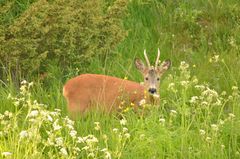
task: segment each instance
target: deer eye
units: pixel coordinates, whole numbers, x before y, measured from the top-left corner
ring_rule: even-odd
[[[159,79],[161,78],[157,78],[157,81],[161,80]]]
[[[148,77],[146,77],[145,80],[148,80]]]

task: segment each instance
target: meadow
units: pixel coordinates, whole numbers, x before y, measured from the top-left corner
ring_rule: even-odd
[[[96,19],[97,23],[86,21],[92,24],[87,26],[92,29],[74,30],[77,23],[72,26],[66,26],[71,38],[58,39],[55,34],[61,35],[65,30],[62,24],[69,24],[69,21],[60,21],[60,27],[56,27],[46,20],[42,22],[33,18],[33,24],[28,21],[30,15],[41,18],[45,17],[45,9],[61,11],[61,4],[68,0],[56,0],[58,7],[50,6],[56,1],[32,0],[2,0],[0,6],[0,68],[0,158],[12,158],[16,159],[31,158],[106,158],[138,159],[183,158],[234,159],[240,158],[240,93],[239,89],[240,79],[240,57],[240,2],[236,0],[191,0],[133,0],[123,3],[125,0],[105,0],[107,5],[117,4],[126,4],[126,15],[118,20],[113,13],[118,10],[112,6],[111,14],[106,17],[98,17],[97,13],[85,11],[83,15],[94,14],[92,18]],[[161,60],[171,59],[173,65],[161,79],[160,90],[160,105],[144,104],[138,113],[134,112],[131,105],[126,105],[121,113],[122,119],[117,112],[110,114],[97,111],[88,112],[83,116],[73,121],[68,115],[66,102],[62,94],[62,87],[67,80],[75,76],[85,72],[110,75],[139,82],[144,81],[134,65],[134,59],[138,57],[144,59],[143,52],[145,48],[152,62],[155,58],[159,47],[161,51]],[[103,24],[108,26],[103,31],[106,43],[95,44],[98,39],[81,37],[80,35],[98,35],[102,28]],[[71,53],[62,56],[61,51],[77,51],[83,49],[88,54],[80,56]],[[93,10],[101,2],[89,0],[90,4],[84,4]],[[71,29],[81,33],[76,37],[84,40],[74,41]],[[22,59],[23,63],[17,67],[10,60],[15,61],[14,57]],[[61,12],[60,16],[70,18],[71,10]],[[17,41],[9,42],[12,37],[10,33],[15,33]],[[53,34],[45,34],[48,24]],[[95,56],[90,50],[97,51],[101,52]],[[65,8],[75,7],[75,0],[71,5]],[[45,56],[45,47],[50,55]],[[18,49],[25,53],[23,54],[14,51]],[[74,59],[84,59],[80,63]],[[113,16],[114,20],[108,19],[108,16]],[[57,43],[55,38],[64,42]],[[103,15],[107,9],[103,6]],[[43,61],[34,61],[36,57]],[[27,51],[31,52],[31,56],[26,54]],[[56,53],[52,48],[57,47]],[[23,35],[28,37],[22,40]],[[42,51],[40,57],[38,50]],[[124,5],[118,5],[120,9]],[[33,66],[39,66],[36,70]],[[75,42],[80,48],[75,46]],[[35,71],[27,72],[31,69]],[[73,12],[72,17],[76,16]],[[28,28],[21,32],[24,28]]]

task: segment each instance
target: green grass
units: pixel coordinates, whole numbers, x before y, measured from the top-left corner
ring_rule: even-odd
[[[73,129],[64,117],[68,114],[66,110],[66,103],[62,96],[62,87],[66,80],[78,74],[76,69],[64,74],[57,66],[49,65],[48,70],[48,77],[43,81],[32,78],[34,83],[31,89],[22,94],[13,85],[11,79],[7,82],[0,82],[0,112],[11,111],[12,115],[7,113],[0,117],[0,153],[11,152],[10,158],[69,158],[106,158],[109,152],[113,158],[207,158],[240,158],[240,94],[238,88],[232,86],[239,86],[240,76],[239,70],[240,66],[239,53],[240,31],[240,4],[237,0],[223,1],[208,0],[190,1],[183,0],[179,1],[141,1],[133,0],[129,6],[129,16],[124,19],[124,25],[128,31],[128,37],[114,50],[115,56],[108,57],[103,65],[96,57],[89,67],[92,73],[99,73],[111,75],[123,78],[127,76],[130,80],[141,81],[141,75],[134,67],[133,62],[135,57],[143,57],[143,50],[146,48],[151,60],[154,61],[158,46],[161,50],[161,60],[169,58],[174,63],[171,69],[161,80],[161,103],[159,107],[146,105],[146,114],[142,116],[130,110],[122,114],[127,124],[120,124],[121,120],[116,113],[109,115],[97,112],[90,112],[77,120]],[[13,1],[18,8],[1,19],[1,24],[6,21],[8,25],[31,4],[24,1]],[[38,110],[38,115],[29,116],[33,110]],[[85,137],[86,141],[82,142],[76,136]],[[35,100],[46,105],[45,107],[33,102]],[[9,93],[17,99],[8,99]],[[95,142],[90,134],[97,138],[99,142]],[[60,109],[61,113],[54,113],[56,108]],[[65,148],[69,156],[63,155]],[[28,137],[23,137],[26,129]],[[95,126],[99,124],[93,122],[99,122],[100,129]],[[21,86],[28,89],[28,84]],[[16,105],[20,99],[20,106]],[[58,131],[57,126],[62,126]],[[74,136],[74,130],[78,132]],[[79,153],[76,148],[81,149]],[[187,61],[185,65],[182,61]],[[187,77],[190,72],[191,76]]]

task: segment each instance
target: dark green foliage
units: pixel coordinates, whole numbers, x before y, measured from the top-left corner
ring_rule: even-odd
[[[20,73],[24,75],[38,71],[42,72],[45,71],[47,64],[53,61],[64,69],[71,67],[81,66],[81,71],[87,70],[88,65],[91,61],[91,57],[98,57],[103,60],[105,56],[113,50],[119,42],[123,40],[126,34],[122,27],[121,18],[126,14],[127,0],[117,0],[110,6],[103,0],[94,1],[96,0],[55,0],[51,1],[43,0],[39,0],[34,3],[10,25],[1,31],[0,42],[0,59],[4,66],[5,66],[15,74],[19,74]]]

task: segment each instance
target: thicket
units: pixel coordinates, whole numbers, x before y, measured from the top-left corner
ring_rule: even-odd
[[[127,32],[123,28],[122,19],[126,14],[127,0],[116,0],[111,2],[104,0],[49,0],[37,0],[30,5],[25,11],[12,21],[9,25],[5,25],[3,19],[4,15],[11,11],[11,7],[15,4],[12,2],[2,4],[0,14],[1,18],[0,35],[0,61],[2,65],[0,72],[2,74],[10,71],[12,75],[17,77],[20,75],[24,77],[29,74],[45,72],[46,67],[49,63],[59,65],[63,70],[69,67],[77,67],[81,66],[81,71],[87,70],[87,66],[91,61],[92,57],[98,57],[103,61],[107,54],[111,54],[118,43],[122,41],[125,37]]]

